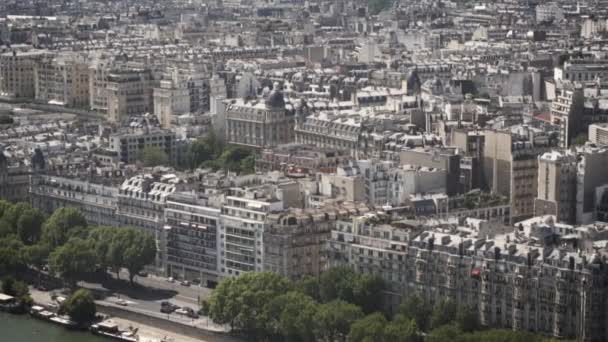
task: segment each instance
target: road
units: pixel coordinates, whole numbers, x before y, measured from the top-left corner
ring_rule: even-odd
[[[174,298],[192,304],[197,304],[199,298],[202,300],[208,298],[211,294],[213,290],[196,285],[192,285],[187,287],[182,285],[177,282],[172,283],[168,282],[166,278],[159,277],[151,275],[146,276],[148,277],[143,277],[135,276],[135,282],[146,287],[176,292]],[[128,272],[124,270],[120,272],[120,279],[128,279]],[[115,278],[116,274],[111,275]]]
[[[174,313],[169,314],[161,313],[160,310],[160,302],[163,300],[153,301],[138,301],[125,296],[109,297],[95,302],[107,306],[113,306],[125,310],[141,313],[146,315],[181,323],[186,325],[195,326],[202,329],[223,332],[225,331],[225,327],[214,323],[206,316],[201,316],[197,319],[193,319],[186,316]],[[168,300],[172,303],[181,307],[187,306],[195,309],[196,311],[197,308],[186,302],[182,302],[178,300]],[[120,305],[119,302],[127,303],[125,305]]]

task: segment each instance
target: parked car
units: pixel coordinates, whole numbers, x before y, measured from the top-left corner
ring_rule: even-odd
[[[170,283],[174,283],[175,281],[176,280],[172,277],[170,277],[165,280]]]
[[[196,319],[200,317],[199,316],[192,308],[187,307],[183,307],[175,311],[176,314],[178,314],[186,316],[190,318]]]
[[[168,313],[168,314],[180,309],[179,306],[176,305],[167,301],[163,301],[162,303],[161,301],[161,307],[160,312],[164,313]]]
[[[117,305],[124,306],[128,306],[127,300],[126,302],[124,299],[118,299],[116,302]]]
[[[180,283],[183,287],[184,286],[189,287],[191,285],[189,281],[185,280]]]

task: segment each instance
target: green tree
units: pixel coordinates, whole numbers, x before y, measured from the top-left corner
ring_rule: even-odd
[[[119,230],[117,234],[112,241],[110,248],[110,258],[111,266],[116,268],[119,264],[122,258],[122,266],[128,270],[130,283],[133,283],[134,277],[148,265],[154,262],[156,254],[156,244],[154,239],[151,235],[133,227],[127,227]]]
[[[9,274],[15,274],[23,270],[26,266],[23,256],[22,250],[24,246],[22,242],[14,235],[10,235],[0,239],[0,275]]]
[[[492,329],[490,330],[480,331],[459,335],[452,341],[463,342],[537,342],[544,342],[546,341],[543,336],[535,334],[529,332],[498,329]],[[430,342],[436,342],[440,341],[439,339],[435,339]],[[448,325],[447,327],[451,327],[454,325]]]
[[[460,339],[463,333],[458,326],[452,324],[444,325],[430,331],[426,338],[425,337],[425,342],[430,342],[461,341]]]
[[[15,281],[17,280],[12,276],[10,275],[6,275],[8,276],[4,276],[1,280],[2,286],[2,292],[5,294],[13,296],[14,294],[14,289],[13,291]]]
[[[250,155],[241,160],[240,165],[240,173],[245,174],[251,174],[255,172],[255,157],[254,155]]]
[[[455,318],[456,323],[460,329],[464,332],[472,332],[480,329],[481,326],[477,312],[473,309],[463,305],[459,305],[457,310]]]
[[[117,227],[100,226],[100,227],[96,227],[89,232],[88,240],[91,244],[99,264],[102,269],[109,267],[116,273],[118,278],[120,269],[123,264],[123,257],[124,248],[117,248],[120,240]],[[114,245],[114,251],[112,248]]]
[[[96,311],[96,306],[92,295],[87,289],[79,289],[70,296],[63,304],[60,309],[61,313],[69,315],[72,320],[81,325],[91,322],[95,319]]]
[[[382,310],[382,294],[385,288],[385,284],[382,278],[375,274],[360,274],[356,277],[356,281],[354,284],[353,292],[354,300],[354,304],[360,306],[365,313],[370,313]]]
[[[341,300],[332,300],[334,301],[319,305],[315,318],[316,322],[315,324],[317,331],[316,335],[320,340],[328,342],[341,341],[345,341],[353,323],[362,318],[363,318],[363,312],[359,307]]]
[[[13,204],[5,200],[0,200],[0,219],[2,219],[4,215],[4,214],[9,208],[13,206]]]
[[[50,246],[44,243],[38,243],[38,244],[26,246],[22,249],[22,252],[25,263],[37,269],[38,273],[38,285],[40,285],[40,277],[42,269],[47,262],[50,254],[51,250]]]
[[[42,239],[46,242],[53,248],[60,246],[66,243],[69,238],[75,236],[80,235],[81,230],[87,227],[87,223],[85,218],[79,210],[75,208],[60,208],[55,210],[48,220],[44,224],[42,232]]]
[[[408,296],[404,303],[399,306],[397,310],[397,313],[405,317],[410,319],[414,319],[417,325],[420,330],[425,331],[429,328],[430,317],[432,313],[432,311],[424,302],[419,296],[415,294]]]
[[[143,166],[152,167],[157,166],[170,165],[169,157],[163,150],[158,147],[148,146],[141,150],[140,154],[138,159],[145,165]]]
[[[31,245],[37,243],[41,237],[42,231],[42,227],[44,223],[45,219],[44,215],[38,209],[30,208],[24,210],[21,214],[17,221],[16,225],[17,233],[23,243],[27,245]]]
[[[380,313],[373,313],[359,320],[352,324],[348,337],[348,342],[381,342],[386,340],[385,330],[388,323],[385,317]]]
[[[241,147],[236,147],[232,146],[225,149],[224,151],[218,159],[219,163],[224,170],[242,173],[244,170],[241,169],[242,163],[248,158],[253,157],[252,150],[247,148]],[[246,164],[251,162],[251,158],[250,161],[244,163]]]
[[[573,140],[573,144],[576,145],[580,146],[585,145],[585,144],[588,140],[588,136],[587,133],[579,133]]]
[[[457,310],[457,306],[455,302],[449,299],[445,299],[438,303],[434,309],[431,318],[431,328],[437,328],[444,325],[452,323],[456,318]]]
[[[309,276],[305,276],[297,281],[295,285],[296,290],[311,297],[319,302],[320,297],[319,296],[319,282],[313,277]]]
[[[322,302],[327,302],[336,299],[341,299],[360,306],[365,313],[371,313],[380,310],[382,306],[381,294],[385,287],[384,282],[379,276],[367,274],[357,274],[350,267],[340,267],[332,268],[322,273],[319,281],[320,295]]]
[[[76,237],[71,239],[65,244],[55,249],[50,256],[50,261],[51,271],[56,274],[60,274],[62,278],[67,280],[75,286],[76,281],[86,274],[91,273],[95,270],[97,262],[96,256],[89,241]]]
[[[278,333],[289,341],[311,342],[315,341],[315,316],[318,304],[310,297],[299,292],[291,291],[277,297],[270,302],[265,315],[270,318],[270,322],[277,321]]]
[[[20,202],[5,208],[1,221],[1,225],[0,229],[3,235],[5,236],[9,234],[17,234],[17,227],[18,221],[24,212],[31,209],[31,207],[28,203]]]
[[[5,276],[2,280],[2,292],[8,295],[12,296],[25,303],[31,305],[33,301],[30,296],[29,289],[26,283],[17,280],[11,276]]]
[[[209,317],[215,322],[219,324],[229,324],[233,330],[243,332],[251,336],[259,336],[267,333],[267,328],[265,324],[260,318],[267,310],[267,305],[275,298],[286,293],[293,288],[289,280],[279,274],[268,272],[253,272],[244,274],[238,277],[226,279],[219,283],[209,300]]]
[[[199,167],[205,162],[219,158],[225,147],[222,141],[218,138],[212,130],[207,136],[198,139],[190,144],[187,155],[188,167],[193,168]]]
[[[340,266],[338,267],[334,267],[327,270],[321,274],[319,282],[319,289],[320,297],[322,302],[328,302],[336,299],[340,299],[352,303],[354,302],[354,297],[353,288],[357,278],[356,274],[350,267],[344,266]]]
[[[388,323],[385,329],[385,335],[386,341],[395,342],[422,342],[423,340],[417,327],[415,320],[411,319],[401,315],[397,315],[390,323]]]

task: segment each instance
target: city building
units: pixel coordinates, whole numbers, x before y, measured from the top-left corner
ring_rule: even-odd
[[[89,108],[89,102],[90,98],[89,89],[89,67],[86,56],[69,53],[71,54],[49,55],[45,56],[37,62],[34,70],[35,86],[35,99],[44,103],[59,105],[70,107]]]
[[[165,272],[166,276],[189,281],[213,288],[218,281],[220,274],[220,240],[219,236],[220,226],[220,209],[210,207],[206,197],[195,193],[181,192],[172,194],[167,198],[164,216],[164,224],[162,240]]]
[[[558,221],[568,223],[576,223],[576,191],[577,169],[577,158],[576,154],[567,152],[562,153],[553,151],[545,153],[538,157],[538,195],[534,204],[534,211],[536,216],[551,215],[555,216]]]
[[[35,70],[37,63],[48,53],[45,51],[38,50],[24,51],[13,50],[9,52],[0,53],[0,96],[19,98],[28,98],[33,99],[36,93],[35,78]]]
[[[278,213],[272,213],[267,216],[268,227],[263,234],[264,256],[264,270],[276,272],[294,280],[300,279],[305,276],[310,276],[318,278],[326,263],[324,249],[327,241],[338,220],[345,220],[352,216],[363,215],[371,210],[362,203],[344,202],[319,208],[303,209],[291,209]]]
[[[153,89],[156,83],[151,70],[130,68],[131,69],[117,70],[113,71],[107,74],[105,86],[105,93],[107,105],[107,117],[110,122],[121,123],[126,120],[131,116],[149,113],[153,111]]]
[[[231,100],[226,109],[226,141],[231,144],[238,145],[260,149],[273,147],[282,144],[289,143],[294,141],[294,117],[285,108],[285,102],[282,92],[278,83],[275,83],[272,90],[261,99],[248,100],[244,99]]]
[[[409,295],[417,294],[431,307],[445,299],[455,300],[459,304],[475,308],[482,325],[499,328],[531,331],[561,338],[569,338],[575,336],[584,341],[602,341],[607,334],[604,322],[606,310],[601,304],[606,298],[606,268],[602,257],[592,249],[577,250],[549,245],[553,236],[574,236],[582,247],[586,241],[605,238],[604,225],[594,225],[578,227],[553,225],[548,216],[540,218],[549,222],[525,223],[526,227],[510,232],[493,225],[474,226],[442,225],[430,230],[406,222],[391,224],[377,215],[370,214],[345,222],[338,222],[328,242],[329,266],[347,265],[364,274],[379,274],[389,286],[385,294],[386,306],[393,309]]]
[[[118,153],[119,160],[130,165],[140,159],[142,151],[146,148],[157,148],[166,154],[170,161],[175,162],[177,159],[177,151],[176,134],[172,131],[160,128],[158,122],[155,117],[146,114],[145,116],[135,117],[124,127],[109,137],[109,149]]]

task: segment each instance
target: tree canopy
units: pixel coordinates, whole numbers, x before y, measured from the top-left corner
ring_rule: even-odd
[[[46,242],[53,248],[60,246],[66,243],[69,238],[80,234],[83,229],[87,227],[87,223],[83,214],[78,209],[69,207],[67,208],[60,208],[54,211],[54,212],[44,224],[42,232],[42,239]]]
[[[142,162],[145,166],[149,167],[162,166],[170,165],[170,160],[168,155],[161,148],[154,146],[149,146],[142,149],[137,159]]]
[[[96,256],[89,241],[76,237],[70,239],[66,244],[55,249],[50,256],[50,261],[51,271],[56,274],[60,274],[62,278],[63,278],[74,283],[81,277],[86,274],[94,271],[96,267]]]
[[[260,272],[258,273],[247,273],[236,278],[227,279],[221,282],[214,291],[209,301],[209,316],[216,322],[222,324],[229,324],[234,330],[239,331],[256,336],[266,333],[265,321],[259,318],[266,315],[268,307],[272,300],[288,292],[292,288],[292,284],[285,278],[280,275],[269,272]]]
[[[96,311],[96,306],[92,295],[87,289],[79,289],[72,294],[62,305],[60,309],[60,313],[68,314],[72,320],[79,324],[89,323],[95,319]]]
[[[338,299],[318,306],[317,313],[315,317],[317,330],[317,336],[320,340],[328,342],[339,341],[345,341],[352,324],[363,317],[363,311],[357,306]]]
[[[322,302],[327,302],[336,299],[340,299],[360,306],[365,313],[370,313],[381,310],[382,306],[381,294],[384,289],[385,285],[382,279],[378,275],[360,274],[348,267],[334,267],[321,274],[319,285],[320,297]]]
[[[348,338],[348,342],[379,342],[386,341],[385,329],[388,322],[382,313],[373,313],[354,323],[351,328]]]
[[[21,214],[16,223],[17,233],[21,240],[24,244],[31,245],[37,243],[40,239],[42,232],[42,227],[45,221],[44,215],[38,209],[30,208],[26,208]]]

